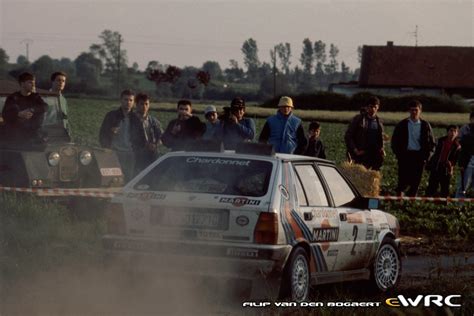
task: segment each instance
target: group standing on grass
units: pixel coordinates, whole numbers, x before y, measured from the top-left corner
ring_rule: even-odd
[[[223,113],[219,114],[215,106],[207,106],[204,111],[206,123],[193,114],[191,100],[180,100],[177,104],[177,118],[172,120],[163,133],[160,122],[149,114],[150,97],[142,93],[136,94],[129,89],[121,92],[119,108],[107,113],[100,128],[99,139],[101,146],[115,150],[127,182],[158,158],[158,146],[162,144],[172,150],[183,149],[186,143],[201,139],[221,142],[226,150],[233,150],[240,142],[253,142],[256,137],[256,126],[253,119],[245,117],[245,100],[239,97],[234,98],[228,107],[223,108]],[[398,167],[398,183],[396,189],[397,195],[417,196],[424,168],[430,172],[426,196],[449,197],[449,184],[454,174],[454,165],[459,164],[460,176],[454,197],[463,198],[474,185],[474,112],[470,113],[470,122],[459,129],[454,125],[448,125],[446,135],[436,141],[429,123],[421,118],[422,104],[416,99],[406,104],[410,115],[396,125],[391,140],[391,148],[397,159]],[[279,99],[277,114],[268,117],[258,138],[258,142],[270,144],[277,153],[306,155],[326,159],[325,147],[320,139],[321,125],[317,122],[310,122],[307,136],[300,118],[293,113],[294,105],[290,97],[284,96]],[[49,107],[35,90],[35,76],[25,71],[18,78],[20,90],[7,97],[2,112],[6,132],[4,137],[14,142],[44,143],[48,138],[40,128]],[[384,145],[389,138],[384,132],[383,122],[378,115],[380,100],[376,97],[370,97],[357,115],[350,121],[344,136],[349,161],[363,165],[368,169],[380,171],[386,155]],[[66,73],[56,72],[51,75],[51,91],[58,93],[64,128],[71,133],[67,117],[67,102],[62,93],[66,82]]]

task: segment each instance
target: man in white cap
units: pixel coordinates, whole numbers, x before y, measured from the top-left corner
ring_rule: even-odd
[[[202,139],[207,140],[211,140],[216,139],[217,135],[215,134],[219,127],[219,121],[216,107],[212,105],[210,105],[205,108],[204,112],[206,120],[206,130],[202,137]]]
[[[259,138],[259,142],[272,144],[276,152],[280,153],[299,154],[303,153],[307,145],[307,141],[301,119],[293,115],[292,111],[294,107],[292,99],[286,96],[280,98],[278,105],[278,110],[277,114],[272,116],[267,119]]]

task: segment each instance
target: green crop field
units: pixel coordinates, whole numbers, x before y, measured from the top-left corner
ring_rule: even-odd
[[[73,136],[75,141],[81,143],[98,146],[98,134],[101,123],[104,117],[107,112],[118,107],[118,102],[100,100],[90,100],[70,99],[70,118],[73,129]],[[347,126],[347,123],[357,112],[297,111],[296,114],[301,116],[305,121],[305,129],[309,125],[309,120],[316,119],[322,121],[322,129],[321,138],[327,149],[328,159],[341,163],[345,158],[344,134]],[[396,161],[388,143],[386,147],[387,156],[382,171],[382,194],[393,193],[396,183]],[[162,125],[163,129],[167,127],[168,122],[176,117],[174,110],[177,106],[173,104],[160,104],[152,105],[152,114],[158,118]],[[271,115],[276,110],[259,108],[250,106],[248,109],[248,116],[255,119],[257,127],[257,135],[259,135],[265,121],[265,113]],[[466,114],[445,114],[444,124],[450,124],[452,119],[459,124]],[[385,115],[394,120],[400,120],[407,115],[404,113],[381,113],[383,117]],[[204,120],[202,112],[205,104],[196,104],[194,108],[200,118]],[[442,136],[445,132],[445,128],[435,127],[434,132],[437,137]],[[443,114],[426,113],[425,117],[437,117],[440,121]],[[391,135],[393,130],[393,126],[386,126],[386,134]],[[427,179],[425,175],[421,190],[422,193],[426,185]],[[161,152],[166,152],[166,148],[162,147]],[[333,120],[337,122],[327,122]]]

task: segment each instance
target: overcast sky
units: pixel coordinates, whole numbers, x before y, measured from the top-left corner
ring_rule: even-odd
[[[416,1],[356,0],[349,1],[311,0],[304,1],[292,0],[213,0],[147,1],[77,0],[0,0],[0,47],[6,50],[11,62],[15,61],[19,54],[25,55],[26,47],[25,40],[32,40],[29,52],[30,61],[46,54],[54,58],[68,57],[74,60],[82,51],[87,51],[92,43],[100,43],[98,35],[106,28],[123,34],[123,47],[127,50],[129,63],[137,62],[142,70],[152,60],[181,67],[187,65],[200,66],[207,60],[218,61],[222,68],[227,68],[231,59],[235,59],[243,67],[241,48],[244,41],[251,37],[257,41],[260,61],[269,61],[269,49],[281,42],[290,42],[292,50],[292,67],[299,63],[303,38],[308,38],[312,41],[321,40],[327,44],[334,43],[340,50],[338,61],[344,61],[353,69],[357,67],[357,45],[385,45],[387,41],[393,41],[395,45],[415,45],[415,28],[418,24],[418,46],[474,46],[474,1],[458,1],[420,0]]]

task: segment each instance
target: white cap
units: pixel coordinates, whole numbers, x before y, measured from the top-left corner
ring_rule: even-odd
[[[217,112],[216,107],[212,105],[207,106],[204,110],[204,114],[207,115],[209,113],[213,112]]]

